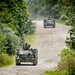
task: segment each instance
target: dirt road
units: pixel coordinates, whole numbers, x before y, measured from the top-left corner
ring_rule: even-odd
[[[52,70],[56,68],[57,66],[57,64],[60,59],[58,56],[58,55],[65,46],[65,41],[67,33],[69,29],[69,27],[64,25],[56,24],[56,28],[50,28],[52,27],[48,28],[43,28],[43,24],[42,21],[38,21],[37,24],[37,30],[36,28],[37,34],[37,41],[35,47],[36,48],[38,49],[38,65],[36,66],[34,66],[30,64],[25,64],[18,66],[14,66],[16,65],[12,66],[3,68],[0,68],[0,75],[43,75],[43,72],[47,70]]]

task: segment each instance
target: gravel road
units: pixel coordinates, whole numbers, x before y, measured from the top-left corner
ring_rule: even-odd
[[[47,70],[54,70],[57,66],[57,65],[60,60],[60,57],[59,59],[58,55],[65,46],[65,41],[67,33],[69,29],[69,27],[61,24],[57,24],[56,22],[56,28],[49,27],[47,28],[43,28],[43,24],[42,21],[37,21],[36,25],[37,25],[36,31],[37,35],[37,39],[35,47],[36,48],[38,49],[38,65],[34,66],[32,64],[28,63],[23,64],[19,66],[14,65],[9,67],[1,68],[0,69],[0,75],[44,75],[43,72]]]

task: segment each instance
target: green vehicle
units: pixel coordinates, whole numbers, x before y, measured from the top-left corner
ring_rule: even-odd
[[[48,17],[48,19],[45,19],[44,18],[43,23],[45,29],[47,26],[53,26],[51,27],[55,28],[55,20],[51,19],[53,18]]]
[[[16,53],[16,65],[20,65],[22,61],[23,62],[30,62],[34,64],[32,65],[37,65],[38,55],[38,50],[36,49],[22,49],[24,48],[17,50]]]

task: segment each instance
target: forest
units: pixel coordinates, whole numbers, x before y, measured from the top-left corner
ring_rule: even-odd
[[[34,28],[37,28],[33,25],[32,20],[37,19],[35,20],[40,19],[42,19],[49,16],[53,17],[56,20],[60,20],[62,21],[67,25],[71,26],[71,29],[68,31],[70,35],[70,38],[66,38],[70,40],[66,43],[67,47],[67,48],[62,50],[61,54],[59,55],[61,59],[60,63],[59,61],[58,69],[56,71],[52,72],[46,72],[46,75],[75,75],[75,63],[74,65],[75,61],[75,37],[72,37],[72,35],[75,36],[75,9],[74,11],[75,7],[75,0],[61,0],[63,1],[59,0],[1,0],[0,3],[0,67],[13,64],[14,59],[13,56],[14,54],[15,56],[15,52],[17,48],[21,47],[24,42],[24,37],[28,34],[34,34],[36,29]]]

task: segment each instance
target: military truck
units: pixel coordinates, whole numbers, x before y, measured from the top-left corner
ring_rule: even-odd
[[[49,17],[43,20],[44,29],[45,28],[48,26],[53,26],[51,27],[55,28],[55,20],[52,18]]]
[[[34,64],[32,65],[37,65],[38,55],[38,51],[39,50],[35,49],[30,48],[32,49],[25,48],[24,45],[22,48],[16,51],[16,65],[20,65],[22,61],[23,62],[30,62]]]

